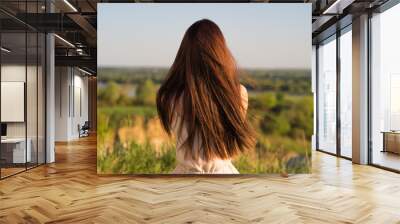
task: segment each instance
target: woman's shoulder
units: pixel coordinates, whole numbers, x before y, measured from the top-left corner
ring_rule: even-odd
[[[245,109],[247,109],[248,105],[248,93],[246,87],[241,84],[240,83],[241,92],[242,102]]]
[[[240,84],[241,94],[243,96],[247,96],[248,95],[246,87],[244,85]]]

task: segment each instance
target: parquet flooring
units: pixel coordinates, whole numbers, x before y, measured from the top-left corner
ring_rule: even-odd
[[[19,172],[21,172],[25,170],[25,167],[21,168],[13,168],[15,167],[10,168],[6,167],[8,168],[1,168],[1,174],[3,178],[3,176],[5,177],[15,174]]]
[[[244,176],[232,178],[188,177],[181,178],[177,177],[99,176],[96,173],[96,142],[94,136],[67,144],[56,144],[56,163],[40,167],[0,181],[0,223],[374,223],[400,223],[400,175],[368,166],[354,165],[349,161],[317,152],[313,153],[313,175],[295,175],[285,178],[278,175],[269,175],[258,177]]]

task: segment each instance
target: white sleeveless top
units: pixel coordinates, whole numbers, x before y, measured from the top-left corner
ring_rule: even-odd
[[[187,138],[188,134],[184,124],[180,133],[178,133],[181,121],[179,113],[175,113],[175,121],[172,125],[172,128],[177,140],[176,147],[176,155],[177,165],[175,169],[172,173],[175,174],[239,174],[238,170],[235,168],[230,159],[226,160],[219,159],[215,159],[208,161],[206,161],[201,158],[195,160],[187,158],[185,160],[185,150],[182,145]],[[247,109],[248,99],[247,92],[244,86],[241,86],[241,90],[244,107]],[[193,148],[194,146],[197,150],[202,151],[201,144],[201,139],[196,136],[194,140]],[[198,154],[202,154],[201,152]]]

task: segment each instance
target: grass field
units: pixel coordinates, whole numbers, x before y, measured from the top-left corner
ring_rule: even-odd
[[[175,150],[175,140],[167,136],[163,130],[157,116],[155,104],[155,95],[165,73],[164,69],[133,69],[127,70],[109,69],[100,69],[99,76],[98,105],[98,172],[110,174],[159,174],[171,172],[176,167]],[[313,129],[312,123],[313,115],[313,100],[309,89],[309,71],[251,71],[241,80],[249,92],[249,99],[248,118],[257,132],[257,143],[254,149],[233,159],[233,163],[240,173],[250,174],[267,173],[306,173],[310,172],[311,145],[310,141]]]

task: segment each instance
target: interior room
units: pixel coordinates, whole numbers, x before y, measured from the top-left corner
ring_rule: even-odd
[[[1,133],[0,156],[0,223],[245,223],[400,223],[400,104],[397,97],[400,93],[400,64],[397,57],[400,47],[398,25],[400,21],[400,4],[398,0],[289,0],[283,4],[309,4],[312,12],[312,67],[311,88],[313,99],[312,169],[310,174],[287,174],[222,176],[194,175],[172,176],[120,175],[99,175],[97,171],[97,148],[98,134],[105,128],[103,123],[97,123],[97,13],[99,4],[152,4],[164,1],[102,0],[1,0],[0,5],[0,117]],[[255,1],[249,0],[241,4],[258,4],[283,3],[279,0]],[[115,136],[101,136],[105,138],[115,139]]]
[[[71,141],[88,136],[95,126],[95,99],[96,91],[95,64],[92,59],[95,55],[92,49],[79,32],[69,28],[62,28],[57,25],[47,26],[42,24],[45,19],[36,17],[33,19],[28,16],[43,15],[51,11],[55,13],[61,10],[72,10],[68,4],[49,1],[2,1],[0,14],[1,22],[1,97],[1,131],[2,141],[0,153],[0,178],[2,179],[44,164],[54,162],[54,144]],[[49,84],[49,73],[57,74],[52,81],[52,85]],[[50,38],[46,33],[51,31],[59,31]],[[65,36],[71,36],[72,40],[68,41]],[[94,103],[89,104],[89,96]],[[49,124],[54,127],[48,131]],[[49,89],[53,90],[49,97]],[[55,17],[52,21],[59,21]],[[75,29],[80,26],[74,25]],[[69,32],[62,33],[61,30]]]

